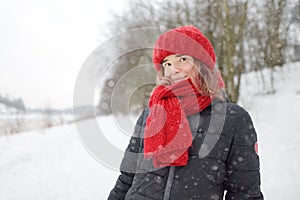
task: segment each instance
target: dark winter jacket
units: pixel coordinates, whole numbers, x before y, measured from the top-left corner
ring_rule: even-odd
[[[136,125],[135,130],[127,149],[121,165],[121,174],[118,179],[115,186],[109,195],[108,200],[194,200],[222,200],[224,196],[226,200],[241,200],[245,199],[250,200],[263,200],[263,196],[260,190],[259,158],[255,151],[254,146],[257,140],[256,133],[249,115],[244,109],[237,105],[231,103],[215,100],[211,105],[201,112],[188,118],[193,136],[193,143],[189,150],[189,160],[187,166],[173,167],[166,167],[156,170],[148,166],[151,161],[143,159],[143,133],[147,117],[149,113],[149,109],[145,109],[139,118]]]

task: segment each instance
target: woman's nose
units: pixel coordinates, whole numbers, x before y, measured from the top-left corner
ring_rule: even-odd
[[[174,73],[179,73],[180,72],[180,68],[178,64],[179,63],[173,63],[171,67],[171,68]]]

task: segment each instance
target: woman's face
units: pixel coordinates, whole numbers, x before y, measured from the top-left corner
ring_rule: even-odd
[[[168,79],[170,80],[171,84],[174,84],[186,79],[191,78],[192,78],[194,71],[195,73],[194,66],[194,61],[193,57],[185,55],[174,54],[172,55],[166,56],[162,62],[162,66],[164,71],[164,75],[163,78]]]

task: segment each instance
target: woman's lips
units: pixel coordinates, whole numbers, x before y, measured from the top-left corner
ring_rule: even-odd
[[[175,83],[177,83],[187,79],[187,77],[184,77],[180,76],[182,77],[172,78],[172,81]]]

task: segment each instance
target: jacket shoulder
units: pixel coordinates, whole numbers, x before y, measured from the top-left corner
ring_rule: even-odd
[[[250,115],[244,108],[240,106],[235,104],[231,104],[228,108],[228,112],[232,117],[232,125],[234,130],[235,130],[234,134],[235,138],[235,142],[240,144],[243,145],[252,145],[257,141],[257,137],[256,130],[255,130],[253,122]]]
[[[226,115],[226,117],[234,118],[237,117],[242,117],[249,116],[249,114],[244,108],[237,104],[229,102],[229,101],[214,100],[211,106],[211,111],[209,112],[213,113]]]
[[[239,117],[248,116],[249,116],[249,113],[242,107],[240,105],[228,102],[227,103],[227,114]]]
[[[148,107],[146,107],[141,113],[138,118],[136,122],[136,124],[134,130],[133,136],[138,137],[140,137],[140,134],[144,133],[143,132],[144,126],[145,128],[146,121],[150,111]]]

